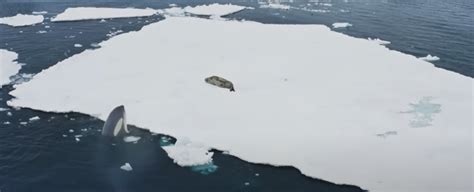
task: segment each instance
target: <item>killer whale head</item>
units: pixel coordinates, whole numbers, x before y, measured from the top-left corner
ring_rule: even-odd
[[[127,133],[129,133],[126,122],[126,117],[125,108],[122,104],[112,110],[105,122],[105,123],[102,129],[102,135],[105,136],[116,137],[114,136],[121,135]]]

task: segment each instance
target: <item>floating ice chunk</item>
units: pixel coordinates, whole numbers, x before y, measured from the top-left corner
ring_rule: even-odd
[[[0,87],[3,85],[9,84],[11,82],[10,77],[18,73],[21,68],[21,65],[15,61],[18,57],[17,53],[2,49],[0,49]]]
[[[32,25],[43,22],[44,18],[42,15],[31,15],[17,14],[17,15],[10,17],[6,17],[0,18],[0,24],[4,24],[16,27],[23,26],[27,26]]]
[[[8,121],[3,122],[4,125],[9,125],[11,123]]]
[[[74,47],[79,48],[83,47],[82,46],[81,44],[74,44]]]
[[[127,136],[123,138],[124,142],[128,142],[126,143],[132,142],[136,143],[137,141],[141,139],[141,137],[135,136]]]
[[[210,148],[205,146],[201,144],[191,142],[188,138],[181,138],[183,139],[178,139],[175,145],[162,146],[167,153],[170,158],[174,160],[174,162],[181,166],[192,166],[205,165],[211,163],[212,161],[213,152],[209,152]]]
[[[247,7],[245,7],[237,5],[227,4],[223,4],[213,3],[215,4],[205,5],[201,5],[193,7],[188,6],[188,7],[183,8],[185,12],[197,15],[206,15],[219,16],[223,16],[238,12],[243,10]]]
[[[132,171],[133,169],[129,163],[126,163],[120,167],[122,170],[127,171]]]
[[[282,4],[268,3],[270,4],[261,4],[260,7],[261,8],[279,9],[288,10],[292,7],[291,6]]]
[[[70,129],[69,132],[72,133],[75,131],[72,129]]]
[[[79,138],[84,136],[80,134],[79,135],[75,135],[74,137]]]
[[[153,15],[157,13],[157,11],[152,9],[122,8],[109,8],[87,7],[75,7],[73,8],[67,8],[64,12],[59,14],[55,17],[51,19],[52,22],[67,21],[89,20],[98,19],[117,18],[138,17],[142,17],[149,16]]]
[[[63,134],[62,137],[67,137],[67,135]]]
[[[36,33],[41,34],[47,33],[47,31],[43,30],[39,30],[41,31],[37,31]]]
[[[107,21],[104,19],[102,19],[98,22],[103,23]]]
[[[369,41],[376,43],[380,45],[387,45],[391,43],[392,42],[388,41],[382,40],[378,38],[372,39],[373,38],[368,38]]]
[[[433,56],[429,54],[428,55],[424,57],[420,57],[419,59],[426,61],[436,61],[440,60],[440,58],[436,56]]]
[[[10,109],[8,108],[1,108],[0,106],[0,112],[7,111]]]
[[[27,125],[29,123],[27,122],[20,122],[21,125]]]
[[[49,25],[45,25],[47,26],[45,26],[43,27],[47,29],[51,27]]]
[[[179,140],[185,137],[231,154],[250,162],[294,166],[307,176],[320,178],[337,183],[351,183],[375,191],[388,191],[396,185],[398,191],[432,192],[432,188],[450,191],[456,186],[470,192],[472,169],[472,78],[434,67],[432,64],[409,55],[378,46],[366,39],[355,38],[333,31],[323,25],[287,25],[265,24],[248,21],[224,21],[185,17],[168,17],[162,21],[145,26],[139,31],[120,35],[101,43],[102,48],[87,50],[64,60],[36,75],[33,80],[17,86],[10,94],[15,98],[7,102],[9,106],[26,107],[45,111],[66,112],[73,111],[94,115],[103,120],[113,107],[122,104],[127,106],[127,122],[152,131],[174,136]],[[410,124],[415,114],[399,113],[413,108],[411,104],[417,105],[417,99],[432,95],[444,110],[434,115],[431,127],[414,129]],[[221,75],[231,79],[240,92],[216,91],[201,80],[208,75]],[[395,130],[403,133],[386,140],[373,136],[379,130]],[[197,155],[206,157],[207,146]],[[428,107],[414,106],[426,114]],[[92,90],[94,94],[89,96],[83,94]],[[123,92],[123,86],[131,89]],[[230,37],[225,34],[236,32]],[[192,154],[183,152],[190,158]]]
[[[100,47],[101,46],[97,43],[91,43],[90,46],[96,48]]]
[[[33,11],[32,14],[37,15],[43,15],[49,13],[46,11]]]
[[[11,112],[7,112],[7,116],[12,116],[12,113]]]
[[[169,4],[169,7],[177,7],[177,4],[171,3],[173,4]]]
[[[334,28],[344,28],[351,27],[352,25],[352,24],[345,22],[335,22],[337,23],[333,23],[332,26]]]
[[[78,142],[80,141],[80,138],[79,137],[75,137],[75,141]]]
[[[37,116],[29,118],[29,120],[30,122],[39,120],[41,119]]]
[[[112,31],[105,35],[108,37],[111,37],[121,33],[124,31],[122,30],[118,30],[116,31]]]

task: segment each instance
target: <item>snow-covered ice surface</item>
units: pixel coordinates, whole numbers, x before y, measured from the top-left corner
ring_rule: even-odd
[[[446,191],[471,191],[472,149],[471,139],[472,119],[472,79],[434,66],[413,56],[398,52],[364,39],[353,38],[333,31],[323,25],[276,25],[245,21],[224,21],[185,17],[168,17],[164,20],[144,27],[140,31],[117,35],[100,44],[101,48],[85,51],[60,62],[35,76],[31,81],[19,85],[10,93],[17,98],[7,102],[12,106],[59,112],[73,111],[96,115],[105,121],[110,110],[119,105],[126,105],[128,122],[154,132],[172,135],[178,139],[188,138],[195,143],[219,149],[251,162],[296,166],[305,175],[340,183],[355,184],[373,191],[423,192]],[[219,75],[233,82],[237,92],[232,92],[206,84],[203,79],[213,75]],[[385,140],[376,135],[397,131]],[[167,148],[170,157],[180,150],[177,144],[174,151]],[[430,124],[422,127],[413,126],[420,120]],[[186,155],[177,153],[175,160]],[[195,156],[202,158],[202,151]]]
[[[163,148],[167,153],[170,158],[174,160],[175,163],[181,166],[195,166],[206,165],[212,163],[213,152],[209,152],[210,148],[202,144],[198,143],[191,142],[188,138],[184,137],[177,140],[174,145],[163,146]]]
[[[335,22],[337,23],[333,23],[332,26],[334,28],[342,28],[351,27],[352,25],[352,24],[345,22]]]
[[[429,54],[428,55],[424,57],[420,57],[419,59],[426,61],[436,61],[440,60],[440,58],[436,56],[433,56]]]
[[[97,19],[119,18],[136,17],[141,17],[150,16],[157,13],[157,11],[153,9],[149,9],[127,8],[110,8],[88,7],[77,7],[73,8],[67,8],[64,12],[59,14],[55,17],[50,20],[54,22],[65,21],[90,20]]]
[[[0,18],[0,24],[4,24],[16,27],[33,25],[39,23],[43,22],[44,18],[42,15],[33,15],[17,14],[17,15],[9,17],[4,17]]]
[[[0,49],[0,87],[5,84],[9,84],[11,81],[10,77],[18,73],[21,68],[21,65],[15,61],[17,59],[18,55],[17,53],[10,51],[2,49]]]
[[[215,4],[203,5],[199,5],[194,7],[190,7],[190,6],[184,8],[185,12],[197,15],[204,15],[219,16],[223,16],[238,12],[243,10],[247,7],[237,5],[227,4],[221,4],[213,3]]]

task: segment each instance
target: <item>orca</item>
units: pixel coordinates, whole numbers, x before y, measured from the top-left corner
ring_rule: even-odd
[[[105,122],[105,123],[102,129],[102,135],[105,136],[114,137],[118,135],[121,135],[125,133],[129,133],[126,122],[125,109],[124,105],[120,105],[112,110]]]

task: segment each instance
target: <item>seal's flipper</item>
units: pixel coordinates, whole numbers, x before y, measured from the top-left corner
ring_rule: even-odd
[[[102,131],[102,135],[105,136],[112,136],[112,137],[116,136],[120,134],[127,133],[129,132],[127,127],[125,115],[125,109],[123,105],[121,105],[112,110],[112,111],[109,115],[103,127]]]

